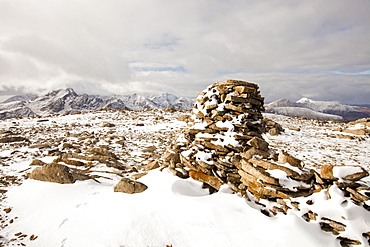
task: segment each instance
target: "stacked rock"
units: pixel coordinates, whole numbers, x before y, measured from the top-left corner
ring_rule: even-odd
[[[193,111],[191,126],[180,134],[175,144],[163,157],[164,162],[175,175],[182,177],[190,177],[203,183],[212,190],[218,190],[222,184],[227,184],[236,192],[246,195],[248,189],[257,199],[275,197],[285,199],[294,196],[307,195],[313,192],[313,175],[309,170],[304,170],[300,161],[282,152],[277,156],[269,149],[268,144],[261,136],[265,131],[265,124],[261,111],[263,110],[264,98],[260,96],[257,84],[242,81],[228,80],[229,81],[214,83],[198,95]],[[281,165],[276,164],[279,159]]]

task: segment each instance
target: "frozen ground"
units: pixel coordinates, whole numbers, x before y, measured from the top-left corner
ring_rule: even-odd
[[[166,170],[152,170],[138,180],[148,185],[148,189],[142,193],[132,195],[113,192],[113,187],[121,177],[139,173],[140,167],[157,158],[162,154],[180,129],[187,125],[177,118],[184,113],[152,110],[139,112],[123,111],[103,111],[71,115],[0,121],[0,131],[4,136],[9,130],[15,135],[27,138],[28,142],[0,143],[1,193],[0,245],[11,246],[109,246],[241,246],[340,246],[337,236],[321,230],[318,221],[306,222],[300,217],[311,209],[322,217],[329,217],[340,222],[345,220],[347,227],[341,235],[361,240],[362,246],[367,246],[366,238],[360,234],[370,231],[370,212],[349,201],[335,185],[330,188],[331,200],[323,191],[298,200],[302,206],[299,210],[289,210],[287,215],[279,214],[274,217],[268,217],[261,213],[257,206],[243,198],[233,194],[226,185],[217,193],[210,195],[202,189],[200,183],[191,179],[184,180],[174,176]],[[338,137],[344,133],[337,131],[343,124],[292,119],[268,115],[287,129],[284,134],[277,136],[264,135],[273,150],[283,149],[303,160],[307,166],[319,169],[322,164],[360,165],[369,171],[370,163],[370,140],[368,136],[352,136],[352,139]],[[59,184],[25,179],[25,175],[34,168],[28,165],[36,158],[51,163],[59,152],[76,152],[84,154],[90,147],[104,147],[116,154],[121,163],[129,167],[125,170],[116,169],[94,161],[79,169],[97,175],[96,180],[77,181],[73,184]],[[300,128],[299,132],[288,128]]]

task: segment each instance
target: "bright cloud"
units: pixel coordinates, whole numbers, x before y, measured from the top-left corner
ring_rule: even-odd
[[[283,97],[294,100],[309,95],[318,100],[334,99],[350,103],[369,103],[370,74],[362,72],[370,70],[370,17],[368,13],[370,2],[366,0],[349,1],[345,0],[311,1],[248,1],[226,0],[187,1],[149,0],[104,1],[92,0],[0,0],[0,95],[22,92],[49,90],[68,86],[74,88],[80,93],[110,94],[170,92],[182,96],[193,96],[213,82],[228,79],[241,79],[258,83],[268,102]]]

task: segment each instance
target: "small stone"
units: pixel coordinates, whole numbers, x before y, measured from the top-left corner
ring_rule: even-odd
[[[10,208],[5,208],[3,211],[6,213],[10,213],[12,209]]]
[[[32,234],[30,237],[30,241],[33,241],[37,239],[39,237]]]
[[[134,180],[137,180],[142,177],[148,174],[147,172],[142,172],[144,173],[139,173],[131,175],[130,178]]]
[[[350,245],[361,245],[361,242],[357,240],[351,239],[346,237],[342,237],[340,236],[336,238],[340,241],[340,245],[343,247],[350,247]]]
[[[152,170],[158,168],[159,168],[159,164],[158,160],[153,160],[155,161],[152,161],[145,165],[141,167],[141,170],[146,171]]]
[[[223,181],[218,178],[214,177],[215,176],[208,175],[204,173],[192,170],[189,171],[189,176],[195,180],[205,183],[209,185],[218,190],[219,190],[221,186],[223,183]]]

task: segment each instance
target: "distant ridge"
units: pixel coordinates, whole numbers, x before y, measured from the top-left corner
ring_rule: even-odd
[[[53,114],[57,114],[70,113],[80,111],[84,112],[96,110],[104,108],[135,110],[158,109],[173,108],[177,110],[187,110],[193,108],[193,101],[191,98],[183,97],[178,97],[174,95],[166,93],[156,96],[142,96],[137,94],[129,95],[100,96],[83,94],[79,95],[71,88],[67,88],[65,89],[58,89],[39,96],[31,94],[15,96],[8,99],[1,103],[0,104],[0,119],[7,119],[17,117],[42,116]]]
[[[295,102],[290,101],[286,99],[281,99],[265,105],[266,112],[271,113],[293,117],[306,117],[307,119],[326,120],[345,121],[343,122],[352,121],[361,118],[365,118],[370,117],[366,112],[360,111],[355,107],[348,105],[343,104],[338,101],[316,101],[305,97]]]

